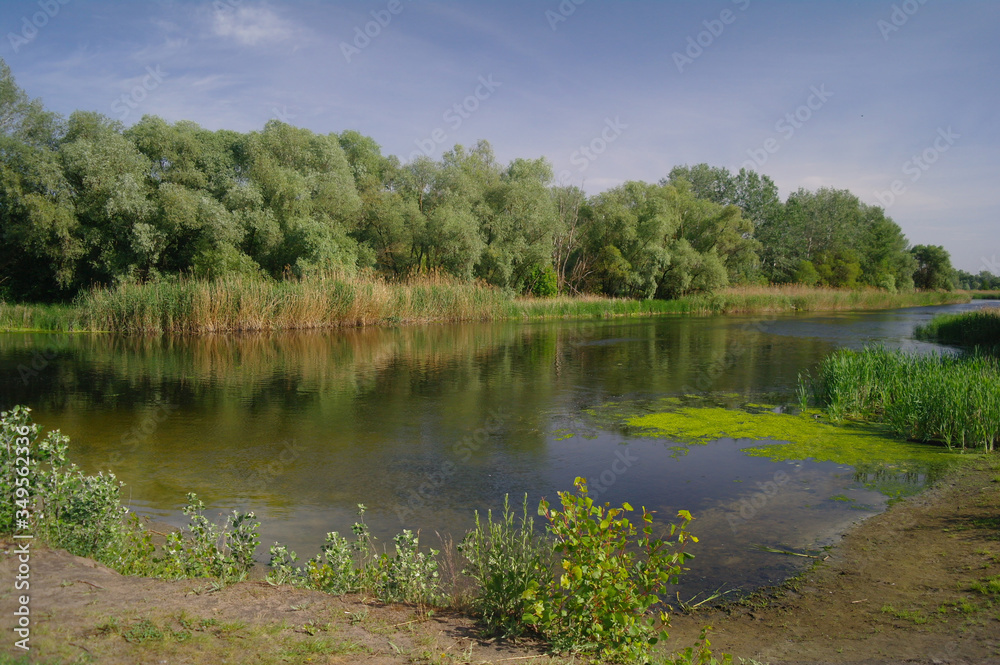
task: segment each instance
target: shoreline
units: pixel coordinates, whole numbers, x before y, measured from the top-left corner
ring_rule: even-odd
[[[764,588],[744,598],[701,611],[672,617],[671,641],[690,642],[705,624],[715,626],[710,636],[714,649],[764,663],[1000,663],[1000,594],[979,593],[974,585],[1000,574],[1000,454],[971,454],[934,484],[918,494],[890,505],[886,511],[861,520],[845,531],[826,557],[780,585]]]
[[[702,626],[711,625],[713,651],[768,664],[853,662],[876,663],[1000,663],[1000,594],[990,596],[972,589],[978,581],[1000,575],[1000,455],[971,455],[930,488],[854,525],[831,550],[831,556],[781,585],[717,607],[673,616],[669,642],[656,653],[673,653],[695,643]],[[165,659],[208,664],[228,655],[249,662],[313,662],[426,663],[507,662],[515,658],[537,663],[569,663],[571,659],[545,656],[537,643],[483,640],[470,616],[450,609],[433,612],[409,605],[381,605],[357,596],[340,597],[252,580],[218,589],[207,579],[162,580],[122,576],[92,561],[42,547],[32,551],[33,652],[48,662],[74,662],[86,654],[108,663],[159,662]],[[12,580],[17,560],[8,541],[2,565],[4,579]],[[0,600],[1,610],[11,617],[13,593]]]
[[[672,300],[635,300],[589,296],[563,296],[552,298],[513,298],[498,291],[473,284],[439,283],[390,284],[371,281],[319,281],[282,284],[181,283],[170,285],[130,285],[116,291],[102,290],[79,304],[56,305],[0,304],[0,332],[130,333],[137,334],[226,334],[442,323],[597,319],[670,315],[745,315],[802,312],[868,311],[972,302],[973,295],[968,292],[929,292],[891,293],[875,289],[853,290],[794,286],[734,287]]]

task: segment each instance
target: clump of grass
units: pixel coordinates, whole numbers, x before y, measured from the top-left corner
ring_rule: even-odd
[[[1000,360],[981,354],[962,356],[927,355],[919,356],[871,346],[861,351],[838,350],[821,363],[813,388],[820,405],[825,406],[833,420],[853,417],[885,423],[896,433],[913,440],[943,442],[950,448],[993,450],[1000,441]]]
[[[927,324],[916,328],[915,333],[916,338],[948,344],[967,346],[977,346],[995,349],[1000,349],[1000,307],[987,307],[973,311],[954,314],[944,314],[936,316]]]
[[[970,588],[972,590],[988,596],[1000,596],[1000,575],[996,575],[973,583]]]
[[[876,288],[846,289],[826,287],[814,287],[793,284],[765,286],[736,286],[718,290],[714,292],[686,296],[678,301],[686,304],[684,311],[703,313],[761,313],[795,311],[826,311],[871,310],[968,302],[970,298],[967,294],[932,291],[893,292]]]
[[[918,625],[927,623],[930,618],[920,610],[899,610],[890,604],[884,604],[880,611],[885,614],[901,619],[910,621]]]

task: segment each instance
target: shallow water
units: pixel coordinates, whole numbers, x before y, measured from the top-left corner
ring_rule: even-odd
[[[981,300],[974,304],[877,312],[757,317],[663,317],[627,320],[447,325],[226,337],[124,337],[108,335],[0,334],[0,405],[29,404],[38,422],[72,437],[71,458],[89,472],[110,468],[125,482],[127,503],[139,512],[180,526],[186,492],[197,492],[215,515],[235,508],[255,511],[263,526],[259,558],[266,560],[268,546],[278,539],[306,557],[316,552],[327,530],[349,531],[358,502],[367,505],[366,520],[378,537],[387,540],[402,528],[420,529],[423,543],[438,546],[438,533],[459,536],[472,524],[473,511],[499,507],[507,493],[518,502],[526,492],[531,503],[571,488],[575,476],[586,476],[601,500],[648,506],[665,520],[683,508],[694,512],[699,543],[680,591],[684,598],[723,586],[748,588],[780,580],[809,560],[759,550],[760,546],[818,553],[854,521],[885,508],[888,496],[869,487],[917,489],[934,469],[896,474],[871,482],[881,469],[802,460],[777,462],[742,452],[758,441],[724,439],[691,446],[637,435],[620,422],[593,414],[613,401],[619,411],[641,413],[662,397],[699,394],[734,407],[747,402],[793,404],[797,377],[838,347],[880,343],[922,352],[940,347],[912,340],[913,327],[941,311],[959,311],[991,304]]]

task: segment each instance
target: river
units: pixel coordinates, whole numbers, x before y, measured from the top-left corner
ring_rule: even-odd
[[[810,560],[760,550],[761,546],[817,554],[855,521],[885,509],[887,496],[864,485],[853,467],[807,460],[776,462],[740,452],[752,442],[727,439],[692,446],[636,435],[606,416],[609,409],[639,413],[664,396],[698,395],[733,406],[745,403],[794,404],[798,377],[835,349],[877,343],[923,352],[938,347],[912,340],[913,327],[937,314],[988,305],[982,300],[972,304],[872,312],[758,316],[672,316],[613,320],[439,325],[237,336],[0,335],[0,402],[4,409],[21,402],[32,407],[36,421],[71,436],[71,459],[89,472],[111,469],[126,484],[123,497],[132,510],[180,526],[187,492],[197,492],[214,516],[235,508],[254,511],[262,523],[259,559],[266,562],[267,548],[277,540],[306,557],[316,552],[327,531],[349,532],[359,503],[366,505],[365,519],[383,543],[403,528],[420,530],[422,543],[439,548],[439,535],[459,537],[472,523],[474,510],[498,509],[507,493],[517,505],[526,492],[531,506],[571,487],[575,476],[587,476],[600,501],[647,506],[665,520],[684,508],[695,514],[694,531],[700,538],[679,591],[684,598],[701,598],[714,589],[747,589],[779,581]],[[930,472],[901,479],[912,486],[926,482]]]

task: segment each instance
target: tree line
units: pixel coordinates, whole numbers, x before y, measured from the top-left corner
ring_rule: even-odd
[[[193,275],[209,279],[232,273],[280,278],[371,269],[393,280],[440,272],[465,280],[477,279],[515,293],[599,293],[613,296],[670,298],[732,284],[793,282],[846,287],[869,285],[890,289],[953,288],[958,280],[943,247],[910,247],[899,226],[878,207],[867,205],[845,189],[798,190],[782,202],[771,178],[745,169],[737,173],[704,164],[675,167],[660,183],[629,182],[591,197],[577,187],[555,185],[551,165],[543,158],[499,163],[487,141],[468,148],[457,145],[437,160],[422,156],[406,163],[382,152],[378,142],[353,130],[322,135],[272,119],[260,132],[210,131],[188,121],[171,123],[150,115],[129,127],[96,112],[78,111],[63,119],[20,90],[6,64],[0,59],[0,297],[38,301],[63,301],[92,286]]]

